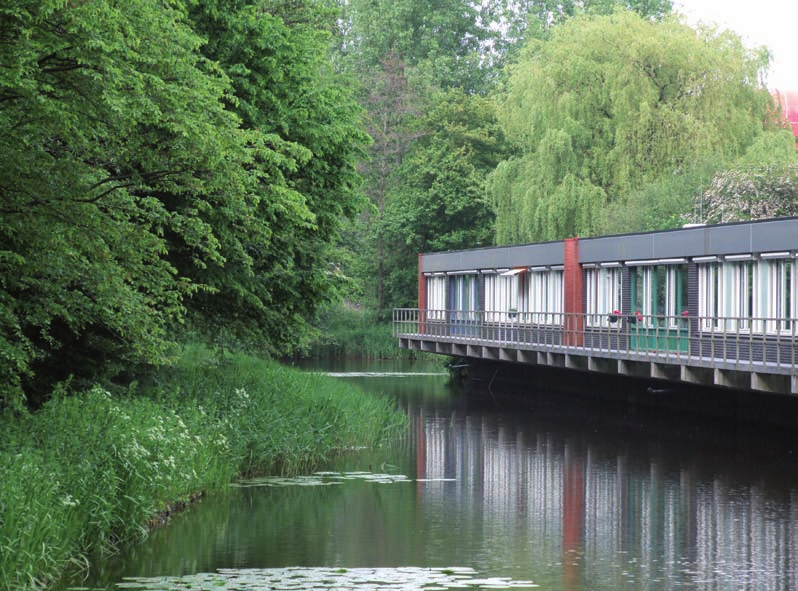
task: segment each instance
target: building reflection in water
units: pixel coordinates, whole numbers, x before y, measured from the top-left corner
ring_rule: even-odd
[[[512,546],[513,551],[528,553],[530,562],[557,567],[563,590],[591,589],[589,581],[601,581],[604,588],[698,589],[793,589],[798,585],[798,472],[786,443],[749,438],[722,426],[669,424],[665,421],[600,421],[585,415],[577,419],[531,413],[506,412],[435,411],[412,409],[417,478],[442,481],[445,486],[418,486],[419,505],[432,521],[456,505],[465,505],[446,527],[456,527],[461,534]]]

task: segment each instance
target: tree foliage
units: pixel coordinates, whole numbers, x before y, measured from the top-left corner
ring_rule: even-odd
[[[348,60],[348,67],[353,68],[362,75],[376,71],[388,58],[398,59],[408,67],[422,69],[432,83],[443,88],[456,87],[485,91],[485,76],[492,74],[482,67],[483,41],[494,34],[480,26],[478,8],[473,3],[462,0],[438,0],[432,4],[415,0],[349,0],[343,3],[345,28],[341,48]]]
[[[236,139],[237,119],[221,105],[228,89],[224,77],[196,52],[202,40],[188,28],[182,11],[152,1],[66,5],[61,2],[18,2],[1,9],[0,90],[3,165],[0,171],[0,195],[2,199],[2,350],[3,396],[20,400],[22,380],[46,365],[50,373],[91,375],[110,363],[160,362],[169,352],[166,324],[180,317],[185,299],[198,289],[182,279],[164,259],[166,231],[181,234],[203,259],[220,256],[211,230],[197,215],[171,213],[152,191],[181,195],[223,191],[246,195],[247,178],[233,169],[249,158]],[[207,201],[194,208],[211,206]]]
[[[493,101],[477,95],[469,95],[460,90],[451,90],[433,95],[417,127],[425,132],[412,145],[408,153],[393,174],[403,182],[394,184],[383,221],[389,272],[386,279],[389,307],[404,307],[416,305],[416,258],[419,253],[493,245],[493,211],[486,199],[485,188],[486,178],[507,151],[507,146],[497,121]]]
[[[260,176],[256,203],[243,234],[239,231],[240,219],[220,225],[227,228],[223,251],[228,263],[220,269],[196,271],[197,279],[214,287],[214,293],[203,292],[191,300],[194,322],[210,336],[233,333],[251,346],[267,347],[272,353],[286,354],[308,340],[309,323],[319,306],[337,297],[338,275],[330,271],[337,261],[331,260],[330,246],[337,240],[343,218],[352,218],[366,205],[357,189],[361,181],[355,166],[369,140],[360,121],[361,111],[352,91],[333,76],[328,53],[335,11],[322,2],[307,0],[286,4],[270,0],[226,2],[207,0],[191,10],[195,29],[210,39],[201,51],[221,66],[231,79],[235,97],[231,107],[241,118],[245,129],[257,132],[266,142],[289,157],[283,159],[265,158],[258,161]]]
[[[460,88],[470,92],[487,93],[493,88],[503,67],[517,55],[517,50],[527,39],[544,37],[552,27],[578,14],[608,14],[620,7],[635,11],[646,17],[660,19],[671,12],[671,0],[483,0],[479,2],[464,0],[438,0],[434,2],[421,2],[417,0],[338,0],[343,10],[342,27],[343,34],[339,49],[351,66],[354,61],[363,73],[378,66],[390,55],[423,72],[431,83],[443,89]]]
[[[798,162],[790,165],[775,165],[752,168],[737,168],[724,171],[715,176],[711,185],[696,201],[691,221],[700,221],[704,223],[720,223],[762,219],[798,215]]]
[[[341,215],[354,215],[355,155],[366,140],[358,125],[358,106],[323,67],[327,40],[309,3],[291,27],[270,3],[196,3],[191,18],[181,1],[132,0],[67,3],[56,0],[14,0],[0,9],[0,120],[6,132],[0,140],[4,163],[0,170],[0,257],[3,283],[0,298],[0,371],[4,376],[0,399],[18,405],[27,392],[42,397],[52,383],[66,379],[102,379],[138,365],[168,361],[178,326],[188,312],[238,331],[244,324],[272,350],[281,351],[293,344],[316,299],[330,295],[330,282],[322,262],[326,245],[335,235]],[[225,28],[202,28],[201,15],[226,15]]]
[[[420,214],[440,211],[442,176],[433,191],[426,184],[431,177],[442,173],[430,169],[443,166],[456,167],[473,157],[456,152],[463,146],[459,130],[442,127],[429,115],[430,109],[443,116],[441,97],[454,101],[452,109],[464,108],[463,93],[486,96],[494,84],[506,45],[501,31],[495,27],[500,12],[513,13],[508,3],[497,2],[495,6],[458,0],[429,3],[407,0],[395,2],[353,0],[341,3],[344,9],[339,61],[342,70],[356,73],[361,85],[361,102],[367,110],[368,130],[374,141],[369,151],[369,159],[361,163],[360,170],[364,180],[363,188],[373,206],[362,219],[363,225],[355,231],[366,239],[360,243],[358,266],[366,294],[372,294],[369,304],[382,311],[387,302],[409,299],[406,280],[397,283],[396,276],[409,277],[416,265],[417,247],[426,243],[429,233]],[[444,235],[483,236],[491,234],[492,216],[443,215],[437,227]],[[467,170],[472,164],[466,164],[461,176],[455,176],[456,186],[463,191],[458,199],[474,201],[462,209],[480,210],[484,207],[482,171],[475,177]],[[433,137],[441,145],[448,143],[455,150],[446,164],[438,154],[430,154],[423,180],[419,181],[415,165]],[[481,114],[469,126],[479,129],[485,121]],[[400,283],[402,296],[385,295]],[[476,185],[464,187],[463,179],[476,179]],[[398,236],[399,229],[410,232],[412,237]],[[478,223],[485,225],[478,228],[458,225]],[[409,207],[413,213],[402,213],[402,207]],[[445,139],[450,130],[455,136]],[[413,153],[412,162],[405,161]],[[391,220],[383,219],[390,212]]]
[[[630,12],[617,12],[610,15],[574,17],[552,31],[551,39],[531,42],[519,63],[512,68],[507,93],[501,108],[501,119],[508,135],[521,147],[523,153],[499,165],[491,180],[490,190],[497,213],[497,239],[502,242],[556,239],[573,234],[590,235],[597,231],[598,212],[609,206],[623,207],[632,193],[675,173],[683,173],[708,160],[719,163],[740,155],[766,129],[771,99],[759,82],[767,63],[767,53],[748,51],[734,34],[692,29],[674,19],[648,20]]]
[[[500,0],[494,0],[493,5],[498,4],[503,15],[507,15],[509,7],[512,15],[503,19],[510,24],[509,30],[517,35],[524,32],[527,27],[531,28],[530,39],[550,31],[552,27],[563,23],[573,17],[586,14],[599,15],[607,15],[619,10],[630,10],[647,19],[661,20],[672,13],[672,0],[521,0],[508,5]]]
[[[716,173],[707,188],[695,197],[691,213],[684,216],[692,223],[719,223],[798,215],[798,153],[795,148],[795,138],[789,130],[762,135],[737,162],[731,166]]]
[[[366,229],[361,233],[365,240],[360,246],[361,256],[366,256],[366,263],[360,267],[369,282],[374,284],[374,306],[379,311],[383,306],[386,256],[383,217],[394,185],[405,180],[393,174],[401,165],[419,131],[418,121],[423,112],[422,93],[415,82],[408,76],[406,64],[392,54],[387,56],[377,73],[364,83],[364,90],[368,91],[365,101],[367,108],[367,128],[373,140],[368,152],[368,161],[362,163],[360,168],[364,181],[364,190],[373,206],[361,217]]]

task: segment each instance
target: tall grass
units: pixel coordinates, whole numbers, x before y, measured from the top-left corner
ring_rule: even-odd
[[[313,358],[354,358],[377,359],[413,359],[425,354],[399,348],[397,339],[393,334],[391,322],[379,322],[373,313],[350,309],[345,306],[337,306],[326,313],[321,324],[321,336],[309,346],[308,355]]]
[[[397,432],[405,420],[387,400],[375,398],[331,378],[309,375],[244,355],[216,358],[200,348],[190,349],[173,369],[159,375],[157,380],[141,386],[138,394],[113,395],[99,387],[75,396],[57,395],[34,414],[0,420],[0,590],[45,588],[69,564],[78,562],[120,540],[140,534],[154,517],[201,492],[222,488],[239,474],[270,471],[293,472],[309,470],[332,455],[357,446],[374,446]]]
[[[212,412],[221,423],[234,422],[234,428],[229,433],[229,444],[238,462],[238,473],[273,471],[291,473],[313,469],[333,454],[360,446],[373,444],[395,434],[404,421],[404,415],[394,412],[388,400],[368,395],[346,383],[324,376],[303,372],[243,355],[228,356],[221,360],[211,356],[204,349],[194,348],[168,374],[170,383],[178,389],[159,388],[171,400],[183,400]]]

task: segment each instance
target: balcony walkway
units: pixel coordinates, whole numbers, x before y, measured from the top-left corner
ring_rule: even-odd
[[[394,313],[393,330],[401,348],[444,355],[534,365],[540,365],[730,388],[798,395],[798,342],[795,322],[773,319],[740,319],[664,318],[621,318],[610,320],[605,317],[561,314],[524,314],[396,309]]]

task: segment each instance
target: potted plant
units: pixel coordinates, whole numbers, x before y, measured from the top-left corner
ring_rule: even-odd
[[[614,324],[620,319],[621,313],[619,310],[614,310],[608,315],[609,323]]]

